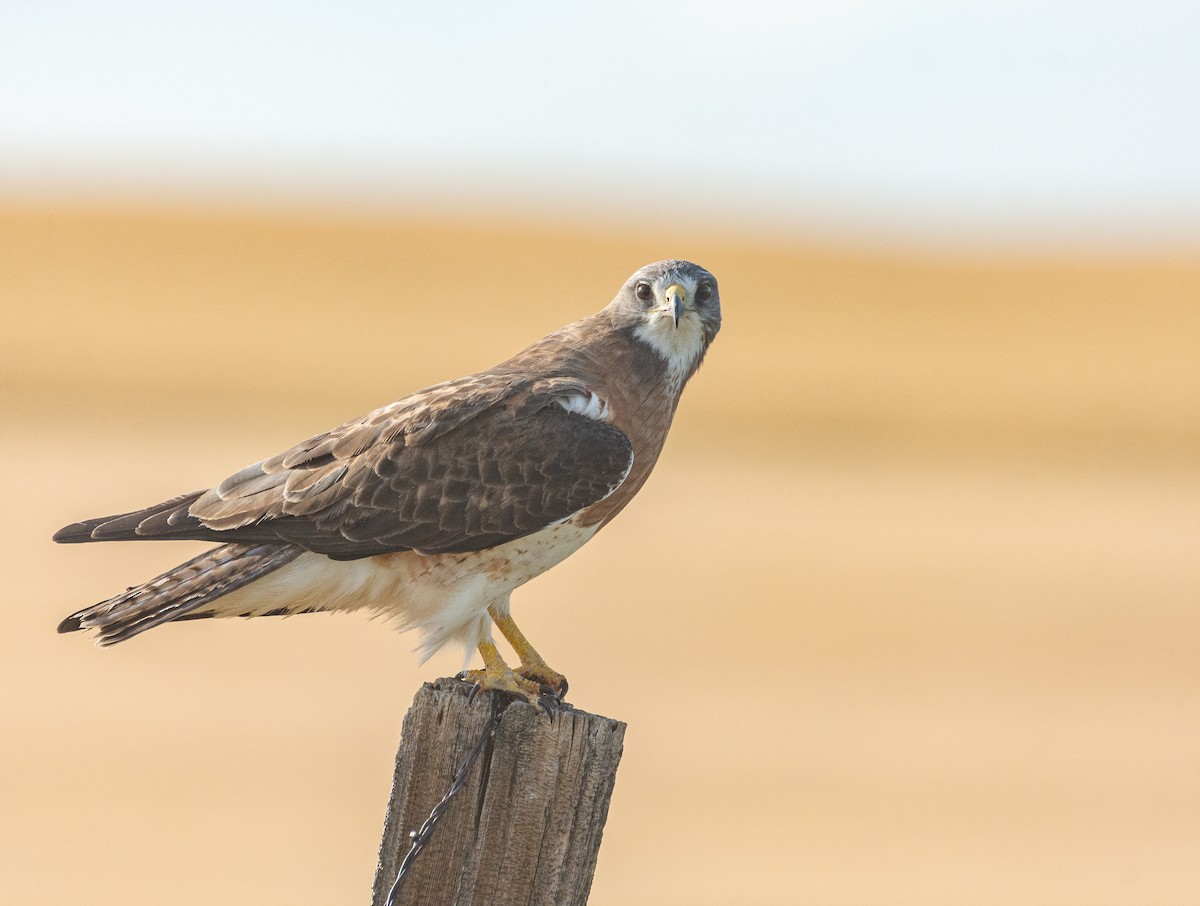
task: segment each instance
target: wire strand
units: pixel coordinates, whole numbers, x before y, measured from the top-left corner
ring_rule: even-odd
[[[413,845],[403,858],[385,902],[386,906],[394,906],[394,901],[417,857],[431,838],[437,823],[447,810],[452,799],[466,784],[474,765],[495,733],[500,723],[503,713],[502,709],[494,708],[492,716],[484,728],[479,739],[462,764],[445,794],[433,808],[419,829],[408,832]]]

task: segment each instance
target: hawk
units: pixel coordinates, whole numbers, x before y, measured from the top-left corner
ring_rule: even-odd
[[[159,624],[210,617],[243,617],[360,610],[390,618],[402,629],[419,629],[425,658],[452,641],[480,650],[485,666],[467,675],[480,686],[537,700],[547,687],[560,698],[567,685],[525,638],[510,615],[510,593],[574,553],[625,507],[645,482],[659,457],[684,386],[696,371],[722,323],[717,282],[710,272],[690,262],[669,259],[638,269],[606,307],[543,338],[492,369],[429,387],[237,472],[209,490],[192,492],[141,510],[74,523],[53,535],[58,543],[174,539],[214,541],[220,545],[141,585],[66,617],[58,631],[95,630],[100,645],[115,645]],[[505,663],[492,640],[493,621],[521,660],[515,671]]]

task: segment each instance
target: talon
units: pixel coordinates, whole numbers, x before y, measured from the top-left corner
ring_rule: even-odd
[[[488,642],[481,642],[479,648],[484,655],[485,669],[464,671],[463,679],[474,684],[468,700],[472,700],[479,691],[500,693],[529,703],[539,710],[546,710],[545,705],[541,703],[542,689],[538,684],[514,672],[499,656],[492,644]]]
[[[523,663],[521,667],[516,671],[517,675],[536,684],[546,693],[553,696],[559,703],[565,699],[569,686],[566,677],[554,671],[543,663],[539,664]]]
[[[489,612],[493,620],[520,659],[520,666],[516,671],[517,675],[539,686],[548,688],[560,703],[565,697],[568,689],[568,683],[566,677],[550,668],[521,632],[509,614],[494,607],[490,607]]]
[[[574,710],[571,704],[562,700],[555,694],[543,694],[539,699],[542,708],[546,713],[552,723],[556,722],[560,715]]]

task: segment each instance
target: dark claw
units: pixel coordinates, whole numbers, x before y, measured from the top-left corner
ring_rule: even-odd
[[[556,694],[551,690],[547,691],[545,686],[539,698],[538,702],[540,709],[546,713],[552,722],[556,719],[558,715],[575,710],[572,705],[564,701]]]
[[[481,684],[476,682],[472,684],[471,688],[468,694],[468,703],[470,704],[474,702],[474,700],[482,688]]]

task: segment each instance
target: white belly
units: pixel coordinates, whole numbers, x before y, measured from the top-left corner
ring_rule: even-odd
[[[428,657],[449,642],[459,642],[471,649],[490,634],[489,605],[506,610],[510,592],[546,571],[576,551],[596,533],[598,526],[582,528],[568,522],[552,526],[520,539],[483,551],[458,554],[422,554],[412,550],[349,561],[334,561],[320,554],[306,553],[279,570],[216,601],[214,609],[222,615],[264,614],[283,607],[292,612],[316,610],[363,611],[394,621],[399,628],[420,630],[423,659]]]

